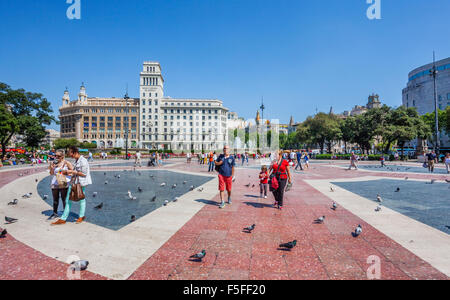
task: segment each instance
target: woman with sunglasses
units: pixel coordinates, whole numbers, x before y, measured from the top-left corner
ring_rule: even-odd
[[[55,160],[51,162],[49,167],[50,173],[53,177],[51,182],[51,186],[53,199],[53,214],[49,217],[52,219],[58,217],[59,198],[61,198],[63,204],[63,208],[65,208],[69,182],[70,182],[70,176],[64,175],[65,172],[69,170],[73,170],[72,164],[64,159],[64,155],[62,151],[58,150],[55,154]]]

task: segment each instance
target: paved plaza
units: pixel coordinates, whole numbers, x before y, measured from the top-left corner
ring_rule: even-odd
[[[344,161],[314,161],[308,170],[294,172],[293,187],[286,193],[283,211],[274,208],[272,194],[266,199],[259,198],[258,176],[259,162],[251,160],[249,166],[237,164],[233,193],[233,204],[219,210],[218,184],[217,173],[207,173],[207,167],[194,161],[189,165],[184,160],[172,159],[161,168],[134,168],[132,163],[123,161],[95,161],[92,165],[93,184],[87,191],[87,222],[78,225],[73,222],[79,213],[76,203],[72,208],[72,214],[65,226],[50,227],[51,197],[48,172],[45,167],[25,167],[0,169],[0,228],[7,229],[8,235],[0,240],[0,279],[67,279],[68,260],[74,256],[89,261],[88,270],[81,273],[81,279],[210,279],[214,280],[305,279],[368,279],[368,269],[378,260],[380,269],[379,279],[447,279],[450,274],[450,209],[449,202],[450,176],[440,171],[433,174],[422,172],[420,164],[411,162],[386,169],[379,168],[379,163],[366,162],[359,170],[346,170],[348,163]],[[277,245],[297,239],[297,246],[290,251],[281,250]],[[208,253],[201,263],[188,257],[204,249]],[[383,198],[382,211],[375,211],[377,193]],[[364,232],[355,239],[351,234],[360,223]],[[4,216],[20,219],[17,223],[5,224]],[[253,233],[244,233],[243,228],[256,223]],[[321,216],[326,216],[324,224],[313,224],[314,220]],[[20,200],[15,207],[7,204],[14,199]],[[103,202],[104,206],[100,211],[93,208]],[[31,198],[23,199],[24,193],[32,193]],[[335,210],[330,209],[334,201],[339,207]],[[136,221],[129,222],[131,215],[136,215]],[[129,200],[128,191],[137,198]]]

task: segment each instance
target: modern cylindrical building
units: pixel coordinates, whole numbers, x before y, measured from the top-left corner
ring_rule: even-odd
[[[430,74],[433,67],[433,63],[428,64],[415,69],[409,73],[407,87],[402,90],[402,104],[406,107],[415,107],[420,115],[433,112],[435,111],[434,94],[433,78]],[[450,57],[436,62],[436,66],[438,71],[436,83],[437,90],[438,108],[444,110],[450,103]],[[444,133],[441,133],[441,146],[445,146],[449,147],[449,136]]]

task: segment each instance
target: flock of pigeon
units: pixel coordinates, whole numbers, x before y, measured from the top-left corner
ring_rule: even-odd
[[[126,196],[129,200],[133,200],[134,201],[138,199],[138,197],[132,194],[132,193],[129,189]],[[176,202],[180,199],[176,196],[172,201],[166,200],[164,200],[163,205],[163,206],[167,206],[170,202]],[[95,210],[100,210],[104,207],[104,203],[103,202],[94,207]],[[150,202],[156,202],[158,196],[154,195],[150,200]],[[142,187],[138,186],[137,189],[137,193],[141,193],[144,191]],[[132,215],[130,219],[130,223],[136,221],[136,216]],[[161,189],[167,186],[167,182],[162,182],[160,185]],[[114,177],[119,181],[121,177],[120,174],[115,174]],[[195,190],[195,186],[191,185],[188,190],[191,191]],[[178,184],[174,183],[171,187],[172,189],[176,189]],[[150,173],[149,177],[154,180],[155,180],[155,175]],[[93,192],[93,198],[97,198],[98,192]],[[199,192],[203,192],[203,188],[200,188],[196,190]],[[142,174],[141,172],[137,172],[137,175],[141,176]],[[187,181],[183,181],[182,184],[185,185],[187,184]],[[105,186],[109,183],[106,179],[105,181]],[[108,173],[104,172],[104,176],[108,175],[106,174]],[[136,169],[134,169],[134,172],[136,172]],[[126,170],[123,171],[126,172]]]
[[[291,251],[297,244],[297,240],[295,240],[288,242],[279,244],[279,246],[278,250]],[[189,257],[195,261],[202,262],[203,258],[205,258],[206,254],[206,250],[202,250],[202,251],[191,256]],[[362,226],[359,224],[351,234],[355,238],[361,235],[362,233]],[[243,232],[248,234],[252,233],[255,229],[256,228],[256,224],[251,224],[253,225],[243,228]],[[314,224],[324,224],[326,217],[322,216],[313,221]],[[335,211],[337,210],[338,206],[335,201],[330,208]]]

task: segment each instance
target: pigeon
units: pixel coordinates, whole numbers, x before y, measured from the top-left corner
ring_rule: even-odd
[[[292,241],[287,243],[284,243],[279,245],[280,248],[284,248],[291,249],[295,247],[297,243],[297,240]]]
[[[405,176],[405,180],[408,180],[410,178],[406,177]]]
[[[5,221],[9,224],[14,223],[18,221],[18,219],[13,218],[5,216]]]
[[[196,188],[194,186],[190,186],[190,191],[192,191]]]
[[[137,221],[136,220],[136,216],[134,215],[132,215],[130,221],[131,222]]]
[[[8,205],[17,205],[18,201],[18,199],[14,199],[14,200],[8,203]]]
[[[395,192],[399,192],[400,190],[400,188],[398,186]]]
[[[142,188],[138,187],[138,192],[142,192],[143,191]]]
[[[325,216],[321,216],[323,217],[320,217],[314,221],[316,224],[322,224],[324,222],[325,218]]]
[[[95,198],[96,197],[98,193],[97,192],[93,192],[93,197]]]
[[[28,193],[24,195],[23,194],[22,198],[30,198],[32,194],[33,193]]]
[[[98,205],[94,207],[94,209],[99,210],[103,208],[103,202]]]
[[[48,199],[48,195],[44,194],[46,195],[43,195],[43,199],[45,200]]]
[[[244,185],[248,188],[249,188],[251,184],[249,183],[246,185]]]
[[[187,182],[188,181],[183,181],[183,184],[186,184]]]
[[[173,200],[173,202],[177,202],[178,201],[178,197],[175,197]]]
[[[154,202],[156,201],[156,195],[149,201]]]
[[[177,187],[176,183],[175,185],[174,183],[172,186],[173,189]]]
[[[381,211],[381,206],[377,206],[375,210],[377,212]]]
[[[108,183],[108,181],[105,181],[104,184],[107,185]]]
[[[243,229],[244,230],[250,233],[255,229],[256,225],[254,224],[250,226]]]
[[[377,198],[377,202],[381,202],[379,203],[383,202],[383,201],[380,195],[378,193]]]
[[[163,187],[167,184],[164,182],[159,185],[162,187]]]
[[[334,192],[334,191],[333,187],[330,187],[330,191],[333,192]]]
[[[337,206],[336,202],[333,202],[331,209],[334,210],[338,209],[337,208]]]
[[[167,200],[165,200],[163,205],[166,206],[168,205],[169,201]]]
[[[202,251],[198,253],[191,256],[189,257],[191,258],[198,259],[196,260],[202,261],[202,260],[206,255],[206,250],[202,250]]]
[[[86,270],[89,264],[89,262],[85,260],[78,260],[80,261],[75,261],[71,263],[71,268],[72,268],[77,271],[82,271]]]
[[[5,228],[0,234],[0,238],[5,238],[7,233],[7,231]]]
[[[253,189],[255,186],[255,184],[253,184],[252,187]]]
[[[199,188],[198,191],[201,192],[203,191],[203,188]]]
[[[35,179],[36,184],[38,181],[38,179]]]
[[[362,233],[362,229],[361,225],[358,225],[354,232],[352,233],[353,235],[353,237],[357,237]]]
[[[130,200],[135,200],[138,199],[134,196],[132,196],[131,191],[128,191],[128,196]]]
[[[116,177],[119,179],[121,178],[120,174]]]

